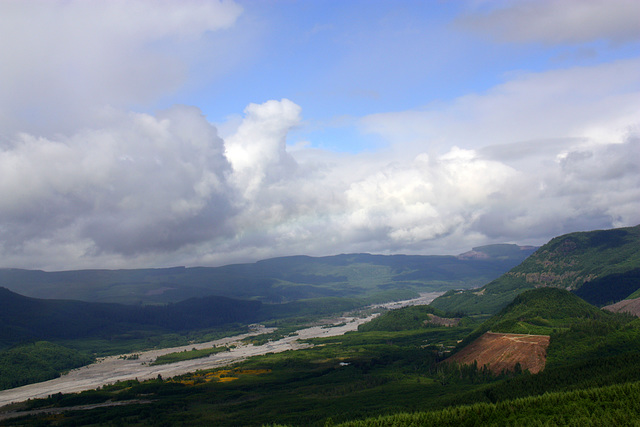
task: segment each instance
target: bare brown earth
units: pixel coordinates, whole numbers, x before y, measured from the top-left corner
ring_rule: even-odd
[[[518,362],[523,370],[528,370],[532,373],[537,373],[544,369],[550,337],[546,335],[511,334],[487,332],[457,353],[446,360],[462,364],[472,364],[476,360],[479,367],[485,366],[496,374],[506,370],[513,370]]]
[[[635,316],[640,317],[640,298],[635,298],[633,299],[623,300],[613,304],[603,307],[603,309],[613,312],[624,312],[629,313]]]

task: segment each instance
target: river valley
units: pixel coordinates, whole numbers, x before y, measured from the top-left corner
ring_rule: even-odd
[[[190,372],[229,365],[253,356],[299,349],[310,345],[299,341],[310,338],[334,336],[357,330],[358,326],[371,320],[376,314],[365,317],[358,317],[351,314],[346,315],[328,320],[323,324],[298,330],[296,334],[279,340],[256,346],[242,342],[243,338],[268,332],[273,330],[261,326],[249,333],[204,343],[191,344],[186,346],[151,350],[136,353],[137,358],[131,358],[129,354],[100,358],[93,364],[73,370],[56,379],[6,390],[0,391],[0,407],[13,403],[35,398],[41,398],[58,393],[71,393],[94,389],[103,385],[136,378],[140,380],[155,378],[160,374],[164,379]],[[215,354],[208,357],[161,365],[150,365],[158,356],[186,350],[210,348],[214,346],[236,346],[230,350]],[[411,305],[428,304],[442,293],[426,293],[415,299],[384,304],[373,307],[398,308]]]

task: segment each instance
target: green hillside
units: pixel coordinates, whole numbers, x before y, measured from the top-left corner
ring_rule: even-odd
[[[567,291],[556,288],[539,288],[521,293],[506,307],[502,311],[485,322],[481,328],[485,331],[490,330],[494,332],[546,334],[552,333],[554,329],[568,327],[580,320],[589,319],[604,319],[608,314]]]
[[[555,288],[541,288],[525,291],[515,297],[515,299],[499,312],[484,322],[458,344],[457,350],[462,348],[488,331],[494,332],[545,335],[551,335],[578,324],[587,319],[604,319],[609,315],[567,291]]]
[[[599,309],[566,290],[554,288],[540,288],[524,292],[516,297],[512,303],[483,323],[459,343],[454,351],[463,348],[487,331],[509,333],[549,335],[551,339],[547,352],[547,363],[544,371],[535,376],[538,385],[544,384],[545,389],[564,389],[560,384],[582,383],[586,387],[614,384],[615,372],[624,372],[619,378],[636,378],[640,381],[640,365],[633,364],[633,373],[629,373],[629,357],[635,358],[640,351],[640,320],[632,316],[607,312]],[[494,390],[489,393],[494,396],[501,395],[512,398],[517,387],[524,387],[517,396],[527,395],[533,390],[541,390],[524,382],[506,393]],[[479,398],[475,396],[469,401],[475,401]],[[608,366],[605,370],[599,368],[603,365]],[[610,377],[603,381],[602,377]],[[571,370],[577,371],[571,374]]]
[[[491,328],[511,332],[525,325],[546,327],[551,337],[546,368],[541,373],[513,372],[496,375],[477,366],[460,366],[443,362],[448,349],[472,332],[469,326],[426,326],[420,321],[434,310],[430,307],[412,307],[390,311],[380,317],[382,330],[360,331],[340,336],[308,340],[316,347],[255,357],[230,367],[192,373],[169,380],[129,381],[96,390],[28,402],[26,406],[32,408],[97,403],[115,400],[131,404],[65,413],[57,425],[81,425],[93,423],[139,425],[259,425],[322,426],[343,423],[347,425],[511,425],[567,424],[572,420],[599,425],[633,424],[640,415],[637,397],[640,369],[637,359],[640,349],[640,320],[627,316],[602,312],[569,292],[554,288],[541,288],[524,293],[499,314],[486,321],[476,332]],[[6,425],[22,425],[26,422],[46,422],[46,415],[6,420]],[[150,403],[138,404],[135,399],[142,399]],[[403,322],[408,329],[396,328]],[[232,380],[218,381],[223,376]]]
[[[604,312],[589,304],[570,292],[555,288],[541,288],[523,292],[508,306],[485,322],[458,345],[460,349],[488,330],[511,333],[538,333],[552,335],[545,370],[535,375],[523,374],[479,386],[474,390],[450,396],[449,404],[445,409],[396,414],[337,424],[344,427],[373,426],[461,425],[637,425],[640,421],[640,406],[636,397],[640,391],[640,366],[637,362],[637,356],[640,352],[640,319]]]
[[[471,427],[480,425],[549,426],[569,425],[576,426],[607,426],[638,425],[640,421],[640,407],[637,397],[640,393],[640,382],[565,392],[559,392],[505,401],[498,403],[481,403],[444,409],[439,411],[426,412],[404,413],[337,424],[340,427],[370,427],[447,426],[456,427],[467,426]]]
[[[533,248],[514,245],[491,245],[476,248],[471,252],[458,256],[391,255],[347,254],[325,257],[294,256],[270,259],[248,264],[237,264],[218,267],[209,267],[120,270],[87,270],[48,272],[34,270],[0,269],[0,285],[17,293],[36,298],[61,299],[132,304],[162,304],[181,301],[188,298],[215,295],[243,299],[255,299],[269,303],[279,303],[303,299],[332,297],[365,298],[383,295],[387,301],[395,299],[394,295],[415,295],[419,292],[445,291],[454,288],[479,286],[496,278],[521,262],[533,252]]]
[[[413,306],[391,310],[374,319],[369,322],[359,326],[358,330],[363,332],[368,331],[397,331],[411,329],[418,329],[424,326],[424,322],[428,319],[430,314],[443,314],[430,306],[422,305],[420,306]]]
[[[5,351],[0,351],[0,390],[21,386],[27,384],[44,381],[58,377],[62,372],[92,363],[95,358],[84,353],[45,341],[40,341],[15,347]]]
[[[0,287],[0,349],[18,343],[45,340],[51,341],[55,340],[100,339],[111,341],[129,336],[150,336],[168,332],[187,331],[216,327],[236,322],[249,323],[259,319],[261,302],[235,300],[222,297],[208,297],[188,300],[164,306],[133,306],[117,304],[95,303],[67,300],[50,300],[29,298]]]
[[[45,414],[0,421],[4,425],[44,424],[63,425],[103,424],[108,425],[288,425],[292,426],[361,425],[572,425],[637,425],[640,421],[640,405],[636,396],[640,393],[640,318],[604,311],[576,295],[580,281],[589,283],[588,294],[601,299],[624,294],[635,285],[639,227],[590,233],[575,233],[552,240],[518,267],[483,288],[467,293],[476,299],[478,311],[485,306],[493,307],[496,313],[478,326],[479,316],[466,317],[453,324],[424,322],[449,317],[460,307],[447,312],[434,305],[409,307],[385,312],[375,320],[346,335],[306,340],[313,347],[249,358],[230,367],[201,371],[176,377],[141,382],[134,380],[76,394],[57,395],[24,403],[23,408],[61,407],[117,401],[122,404],[80,411],[68,411],[55,418]],[[487,331],[549,335],[545,369],[535,374],[517,369],[495,373],[481,366],[452,364],[448,357]],[[275,304],[257,301],[256,316],[292,315],[360,305],[364,299],[326,297]],[[494,294],[501,298],[501,307],[485,297]],[[188,308],[195,314],[200,299],[194,299]],[[353,267],[353,259],[341,258],[341,262]],[[486,256],[470,252],[464,256],[474,258]],[[183,305],[176,303],[159,309]]]
[[[448,314],[434,308],[428,305],[416,305],[387,311],[370,321],[359,326],[358,330],[362,332],[377,331],[397,331],[427,328],[437,328],[443,326],[468,326],[475,323],[472,319],[467,318],[461,319],[452,317]]]
[[[495,313],[508,304],[519,294],[525,290],[540,287],[557,287],[579,292],[583,285],[591,283],[580,295],[591,302],[601,305],[625,298],[638,288],[633,289],[636,283],[640,286],[635,271],[640,268],[640,226],[624,228],[573,233],[554,238],[516,267],[481,288],[472,290],[450,291],[435,300],[432,304],[435,308],[447,311],[460,311],[468,314]],[[621,277],[629,278],[625,282],[618,280],[610,280]]]
[[[506,333],[545,335],[551,335],[551,342],[548,352],[548,361],[553,367],[553,363],[565,363],[571,360],[581,360],[587,357],[604,357],[626,352],[631,348],[640,350],[640,320],[636,320],[631,316],[611,313],[601,310],[568,291],[556,288],[539,288],[522,292],[506,307],[483,323],[463,340],[456,348],[461,349],[487,331]]]

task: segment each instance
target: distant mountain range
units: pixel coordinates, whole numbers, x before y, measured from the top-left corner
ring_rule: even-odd
[[[553,239],[522,262],[480,288],[448,292],[428,306],[414,306],[386,312],[349,335],[314,339],[315,347],[254,358],[236,366],[237,372],[263,372],[268,376],[243,377],[242,381],[209,382],[201,371],[198,382],[153,380],[141,383],[136,380],[117,387],[48,399],[43,405],[94,403],[128,396],[130,403],[93,411],[66,412],[67,421],[78,424],[105,416],[101,420],[149,421],[187,420],[195,424],[216,424],[220,420],[229,425],[257,423],[325,423],[349,411],[343,421],[383,414],[391,415],[345,425],[455,425],[514,424],[522,425],[565,424],[567,420],[604,425],[635,425],[640,418],[636,396],[640,386],[640,319],[615,313],[625,307],[636,307],[640,296],[640,226],[569,234]],[[186,288],[203,292],[219,289],[224,280],[239,280],[238,294],[254,292],[251,301],[208,295],[162,305],[124,304],[35,299],[0,288],[0,347],[18,337],[68,339],[73,337],[110,339],[118,334],[181,331],[221,324],[308,315],[358,306],[371,299],[427,289],[445,289],[473,272],[489,273],[534,249],[510,245],[481,247],[456,257],[421,257],[356,254],[322,258],[288,257],[210,270],[184,269],[34,273],[55,278],[52,284],[70,283],[79,287],[79,278],[102,277],[91,292],[109,291],[120,298],[125,289],[164,296],[166,287],[173,286],[178,296],[184,277],[199,277],[203,281]],[[17,354],[68,350],[45,342],[4,350],[5,365],[12,369]],[[299,298],[312,290],[326,297],[309,299]],[[140,398],[150,400],[144,411],[137,407]],[[126,285],[113,280],[137,277]],[[205,278],[221,280],[206,287]],[[16,377],[11,384],[34,377]],[[78,280],[65,282],[65,273]],[[273,406],[288,409],[274,414]],[[33,290],[48,283],[43,278]]]
[[[42,340],[117,339],[215,328],[231,324],[245,324],[272,319],[306,316],[316,316],[363,306],[370,303],[417,296],[418,292],[449,289],[460,285],[487,282],[522,261],[533,250],[515,245],[492,245],[473,249],[473,256],[423,256],[351,254],[319,258],[301,256],[270,259],[251,264],[241,264],[215,268],[183,268],[124,270],[91,270],[52,272],[14,269],[0,269],[0,348],[23,342]]]
[[[640,226],[625,228],[576,233],[556,237],[539,249],[506,244],[482,246],[457,256],[436,256],[348,254],[325,257],[292,256],[213,268],[208,267],[123,270],[86,270],[53,272],[13,269],[0,269],[0,347],[26,341],[89,338],[110,339],[136,330],[149,334],[210,328],[233,323],[241,324],[297,316],[316,316],[373,303],[416,296],[420,292],[449,291],[430,304],[442,313],[479,314],[495,314],[524,291],[542,287],[563,288],[597,306],[615,303],[626,298],[640,298]]]
[[[279,303],[311,298],[332,297],[368,298],[376,296],[377,300],[389,300],[416,295],[420,292],[443,291],[455,288],[465,288],[482,285],[498,277],[521,262],[536,248],[505,244],[478,247],[460,256],[439,256],[348,254],[324,257],[293,256],[269,259],[253,263],[211,267],[116,270],[85,270],[50,272],[36,270],[0,269],[0,286],[29,297],[134,304],[162,304],[181,301],[189,298],[215,295],[243,299],[253,299],[268,303]]]
[[[508,304],[519,294],[526,290],[544,287],[555,287],[571,291],[588,302],[598,306],[615,303],[628,297],[640,288],[640,225],[633,227],[572,233],[557,237],[541,247],[521,264],[479,289],[450,291],[433,301],[432,305],[440,310],[461,312],[468,314],[495,313]]]

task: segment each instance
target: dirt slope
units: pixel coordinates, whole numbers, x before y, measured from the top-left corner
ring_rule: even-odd
[[[603,307],[603,309],[613,312],[626,312],[638,317],[640,317],[640,298],[633,298],[635,299],[623,300],[618,302],[607,306]]]
[[[504,370],[513,370],[518,361],[523,370],[527,369],[532,373],[536,373],[544,369],[550,337],[545,335],[533,335],[498,333],[487,332],[457,353],[446,360],[462,364],[471,364],[476,360],[479,367],[486,365],[492,372],[499,373]]]

